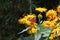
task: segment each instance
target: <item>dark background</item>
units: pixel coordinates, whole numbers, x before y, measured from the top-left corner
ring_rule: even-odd
[[[29,0],[0,0],[0,40],[8,40],[12,39],[14,35],[15,35],[19,32],[25,28],[24,26],[18,23],[18,19],[21,17],[23,17],[23,14],[29,14],[30,11],[29,8],[30,7]],[[49,9],[56,8],[56,7],[59,3],[59,0],[32,0],[32,5],[31,3],[33,12],[34,14],[35,10],[33,10],[37,7],[45,7]],[[36,13],[37,13],[37,12],[36,11]],[[23,34],[22,33],[22,35],[23,35]]]

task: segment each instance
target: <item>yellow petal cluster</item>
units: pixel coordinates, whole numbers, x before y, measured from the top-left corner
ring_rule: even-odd
[[[53,40],[56,36],[60,36],[60,27],[56,27],[56,28],[52,30],[52,33],[49,38],[51,40]]]
[[[27,32],[28,34],[32,34],[36,33],[37,30],[36,29],[37,25],[36,20],[36,16],[33,14],[32,14],[25,16],[25,17],[18,20],[19,23],[24,24],[25,24],[31,27]]]
[[[60,34],[59,35],[60,31],[60,27],[56,27],[58,28],[53,29],[52,33],[56,34],[56,32],[59,36]]]
[[[59,37],[60,35],[60,30],[58,33]]]
[[[51,37],[50,35],[49,40],[55,40],[53,39],[57,36],[55,34],[51,34]]]
[[[60,27],[60,23],[56,23],[58,24],[55,26]]]
[[[56,18],[57,16],[57,12],[56,11],[52,9],[52,10],[47,11],[46,13],[46,17],[50,20],[52,20]]]
[[[22,18],[17,21],[22,24],[26,24],[30,26],[34,26],[38,24],[36,22],[36,17],[33,13],[32,15],[28,15],[23,18]]]
[[[26,16],[23,18],[27,18],[28,19],[29,18],[31,19],[37,16],[35,14],[31,14]]]
[[[45,25],[43,26],[49,28],[51,27],[54,27],[55,26],[54,23],[53,23],[50,21],[45,21],[41,24]]]
[[[58,18],[53,19],[55,20],[51,20],[52,23],[56,23],[58,20]]]
[[[36,28],[33,27],[26,32],[29,34],[35,34],[37,32]]]
[[[40,12],[46,12],[47,10],[48,9],[44,8],[39,7],[34,9]]]
[[[58,5],[57,10],[57,12],[60,12],[60,5]]]
[[[30,25],[31,22],[27,20],[24,18],[20,19],[17,21],[21,24],[25,24]]]

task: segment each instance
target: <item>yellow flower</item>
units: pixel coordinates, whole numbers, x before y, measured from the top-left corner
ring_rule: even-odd
[[[56,23],[56,22],[60,23],[60,17],[56,17],[55,19],[51,20],[51,22]]]
[[[52,40],[57,36],[55,34],[51,34],[49,38],[51,40]]]
[[[53,29],[52,33],[59,35],[60,35],[60,27],[56,27],[58,28]]]
[[[60,23],[59,23],[55,26],[60,27]]]
[[[57,12],[60,12],[60,5],[58,5],[57,10]]]
[[[60,20],[60,17],[57,18]]]
[[[60,22],[60,17],[58,17],[58,22]]]
[[[22,24],[26,24],[25,23],[27,20],[24,18],[20,19],[17,21]]]
[[[37,23],[33,23],[31,22],[30,26],[33,27],[35,27],[36,28],[38,24]]]
[[[31,19],[36,17],[36,15],[35,14],[31,14],[24,17],[28,18],[32,18]]]
[[[32,15],[28,15],[23,18],[21,18],[17,21],[20,23],[24,23],[31,20],[32,18],[36,18],[36,17],[33,13]]]
[[[36,15],[32,14],[26,16],[23,18],[27,18],[25,19],[32,22],[36,22]]]
[[[56,18],[50,21],[53,23],[56,23],[58,20],[58,18]]]
[[[56,18],[57,16],[57,12],[54,10],[48,10],[50,11],[46,12],[46,17],[51,20]]]
[[[31,22],[27,20],[25,23],[25,24],[30,26]]]
[[[57,30],[55,28],[54,30],[53,28],[52,33],[56,34]]]
[[[50,21],[43,21],[43,23],[41,23],[45,26],[43,27],[51,28],[49,27],[54,27],[55,26],[54,23],[53,23]]]
[[[58,36],[60,36],[60,32],[58,32]]]
[[[60,36],[60,27],[59,27],[55,30],[57,30],[57,35]]]
[[[37,32],[36,28],[33,27],[26,32],[29,34],[35,34]]]
[[[33,14],[25,16],[24,17],[24,18],[19,19],[18,22],[22,24],[25,24],[29,26],[34,27],[36,28],[37,26],[36,20],[36,16]]]
[[[46,12],[47,10],[48,9],[44,8],[38,7],[40,8],[36,8],[34,9],[40,12]]]

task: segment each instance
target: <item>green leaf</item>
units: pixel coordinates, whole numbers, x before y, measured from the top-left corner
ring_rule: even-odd
[[[27,28],[18,33],[19,34],[20,34],[28,30],[29,29],[31,28],[29,27],[27,27]]]
[[[50,28],[46,28],[41,24],[39,24],[37,30],[41,33],[39,34],[43,34],[43,37],[49,36],[50,33],[52,29]]]
[[[35,36],[34,40],[39,40],[41,37],[40,31],[39,33],[38,31],[35,35]]]

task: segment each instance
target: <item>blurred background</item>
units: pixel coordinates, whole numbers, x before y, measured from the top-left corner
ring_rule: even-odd
[[[23,30],[24,29],[25,29],[24,25],[19,24],[18,21],[19,18],[24,16],[25,14],[29,14],[30,10],[30,0],[0,0],[0,40],[11,40],[16,34],[17,36],[17,33]],[[56,8],[57,5],[59,5],[59,0],[31,0],[31,4],[32,8],[31,6],[32,10],[32,13],[36,13],[34,14],[38,13],[34,10],[36,7],[46,7],[48,9]],[[26,33],[23,33],[19,36],[23,35],[21,36],[27,36],[29,35],[25,32]]]

